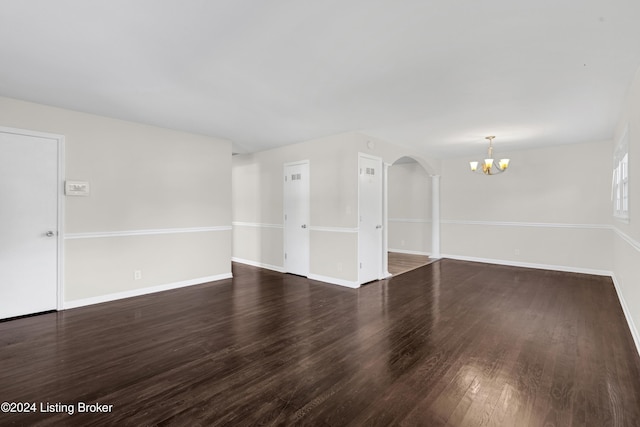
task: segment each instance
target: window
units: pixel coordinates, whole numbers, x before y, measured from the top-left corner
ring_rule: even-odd
[[[629,220],[629,160],[628,127],[626,127],[621,137],[616,146],[614,154],[614,159],[612,185],[612,194],[614,217],[624,220]]]

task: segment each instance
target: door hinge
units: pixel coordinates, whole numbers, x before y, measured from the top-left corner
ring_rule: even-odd
[[[285,261],[287,258],[287,254],[285,251],[284,257]]]
[[[362,269],[362,263],[360,263],[360,269]]]

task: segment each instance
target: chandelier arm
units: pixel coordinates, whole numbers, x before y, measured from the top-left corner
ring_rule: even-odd
[[[500,174],[506,172],[506,169],[502,169],[494,163],[490,169],[486,173],[482,167],[483,162],[478,162],[479,166],[476,170],[472,170],[472,172],[483,175],[488,176]]]
[[[501,168],[496,166],[495,169],[497,170],[493,173],[491,174],[498,174],[502,173],[506,171],[506,169],[501,169]]]

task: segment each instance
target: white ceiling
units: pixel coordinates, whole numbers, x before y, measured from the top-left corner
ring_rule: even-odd
[[[486,135],[493,133],[497,150],[610,139],[627,90],[640,63],[640,0],[529,0],[464,0],[319,0],[0,0],[0,95],[229,139],[238,151],[256,151],[355,129],[397,144],[419,147],[438,157],[484,151]]]

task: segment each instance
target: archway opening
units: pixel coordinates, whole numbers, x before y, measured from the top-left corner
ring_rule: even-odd
[[[388,273],[394,276],[436,261],[428,257],[432,254],[432,190],[431,176],[425,167],[415,158],[408,156],[403,156],[395,161],[388,169],[387,184],[387,259]]]

